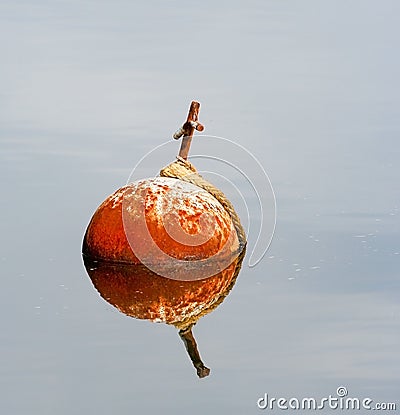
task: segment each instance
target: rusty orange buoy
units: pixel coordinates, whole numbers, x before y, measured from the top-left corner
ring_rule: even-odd
[[[187,120],[174,137],[184,135],[178,160],[162,170],[159,177],[140,180],[120,188],[103,202],[95,212],[87,228],[84,238],[82,250],[84,255],[91,259],[130,264],[143,264],[158,274],[171,278],[192,280],[203,279],[216,274],[227,267],[243,248],[245,243],[243,235],[238,229],[242,229],[234,209],[221,192],[203,179],[187,159],[191,139],[195,129],[201,130],[205,128],[198,122],[199,103],[192,102]]]
[[[202,362],[191,330],[199,318],[215,309],[226,297],[235,283],[245,252],[246,238],[238,217],[232,205],[222,192],[204,179],[187,159],[189,149],[194,130],[202,131],[204,127],[198,121],[199,103],[192,101],[186,122],[173,136],[177,139],[183,137],[177,160],[161,170],[158,177],[140,180],[123,186],[111,195],[98,207],[88,226],[84,237],[82,250],[86,269],[95,287],[103,298],[123,313],[131,317],[170,324],[177,328],[199,377],[206,377],[211,372]]]
[[[119,189],[102,203],[95,213],[87,229],[84,241],[83,251],[89,258],[136,264],[144,264],[151,267],[165,265],[176,266],[184,261],[202,261],[212,258],[214,262],[228,258],[239,250],[239,242],[231,218],[224,208],[212,195],[192,184],[172,178],[158,177],[154,179],[147,179],[132,183]]]

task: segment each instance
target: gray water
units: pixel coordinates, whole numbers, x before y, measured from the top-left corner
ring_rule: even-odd
[[[1,317],[0,413],[14,415],[108,413],[157,414],[258,414],[257,400],[264,395],[291,398],[336,396],[337,387],[346,386],[350,397],[370,397],[375,402],[396,402],[399,410],[400,370],[399,231],[400,123],[399,72],[400,3],[394,1],[254,1],[240,2],[30,1],[13,2],[5,0],[0,3],[0,162],[2,191],[1,202]],[[81,240],[94,209],[114,190],[125,184],[135,164],[149,151],[168,140],[184,119],[191,99],[201,101],[200,119],[209,135],[222,136],[245,146],[262,163],[275,189],[278,222],[273,241],[263,260],[253,268],[244,265],[233,291],[219,308],[199,321],[194,330],[201,355],[211,370],[210,377],[198,379],[175,328],[127,317],[100,298],[87,275],[81,259]],[[149,161],[137,174],[146,178],[174,159],[175,153],[167,150],[162,160]],[[257,202],[241,181],[237,182],[251,208]],[[252,214],[250,219],[257,228],[260,218]],[[197,153],[195,137],[191,152]]]

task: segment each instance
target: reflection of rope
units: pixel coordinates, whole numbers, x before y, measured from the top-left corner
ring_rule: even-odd
[[[238,215],[237,214],[231,202],[227,198],[223,192],[199,175],[195,167],[188,161],[180,157],[178,157],[176,161],[163,168],[160,172],[160,176],[175,178],[191,183],[205,190],[218,200],[230,216],[238,236],[239,242],[241,248],[246,245],[246,236]]]
[[[243,260],[246,252],[245,246],[236,260],[235,270],[232,279],[229,284],[224,291],[208,308],[204,309],[199,313],[193,316],[188,317],[182,321],[173,323],[174,326],[182,332],[184,332],[192,328],[200,318],[207,314],[211,312],[221,304],[229,294],[236,282],[236,280],[240,272]]]

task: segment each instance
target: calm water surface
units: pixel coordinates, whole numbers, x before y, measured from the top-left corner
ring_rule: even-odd
[[[1,414],[27,414],[138,413],[149,414],[257,414],[257,399],[266,393],[276,397],[327,397],[343,384],[352,397],[369,397],[376,402],[397,402],[399,408],[400,333],[400,238],[399,146],[400,118],[399,2],[393,1],[321,1],[182,2],[27,1],[17,2],[3,1],[0,6],[0,86],[1,252]],[[252,269],[245,265],[233,290],[220,307],[200,320],[194,330],[200,352],[211,373],[206,379],[198,379],[175,328],[127,317],[105,302],[94,289],[81,261],[81,242],[90,217],[104,198],[126,182],[134,166],[144,154],[168,140],[184,119],[191,98],[202,102],[201,117],[207,134],[225,137],[241,144],[256,155],[268,173],[278,199],[276,235],[263,261]],[[138,171],[140,177],[153,176],[176,155],[170,148]],[[252,210],[257,200],[240,180],[237,184]],[[252,164],[240,166],[254,177],[255,187],[264,191]],[[250,221],[256,229],[261,218],[251,213]],[[194,140],[192,153],[201,150]],[[212,169],[203,159],[201,168]],[[254,231],[249,238],[250,246],[255,240]],[[232,196],[233,203],[240,204],[240,198]]]

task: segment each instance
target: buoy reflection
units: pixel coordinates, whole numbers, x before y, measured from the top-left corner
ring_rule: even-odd
[[[176,327],[200,379],[210,374],[210,370],[202,362],[192,330],[197,321],[203,316],[211,312],[222,303],[235,284],[245,253],[244,249],[233,261],[229,266],[217,274],[202,280],[186,281],[159,276],[144,266],[127,264],[94,261],[84,256],[84,263],[88,274],[94,286],[103,298],[121,312],[131,317],[148,320],[154,322],[162,322]]]

